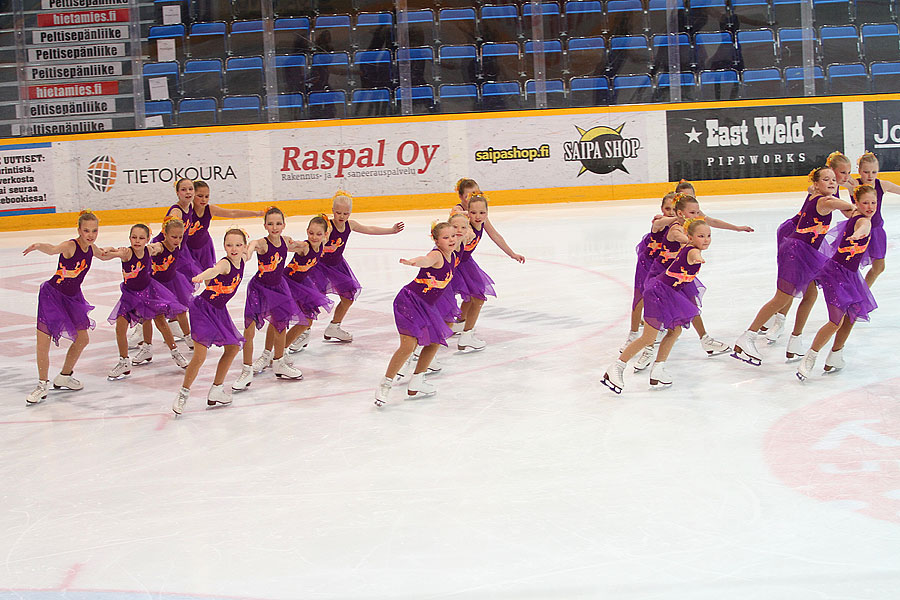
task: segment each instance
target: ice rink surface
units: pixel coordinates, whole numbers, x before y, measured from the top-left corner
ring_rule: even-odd
[[[105,380],[116,359],[113,328],[105,320],[118,298],[119,262],[94,262],[83,288],[98,325],[75,373],[86,384],[82,392],[51,392],[47,402],[27,409],[23,398],[35,386],[34,323],[38,287],[54,271],[56,258],[20,252],[31,241],[63,241],[76,230],[0,233],[0,368],[5,384],[0,407],[0,600],[240,598],[271,599],[518,599],[569,598],[728,600],[896,599],[900,593],[900,365],[896,350],[900,327],[900,202],[888,195],[884,210],[889,243],[886,271],[872,290],[881,307],[855,329],[845,350],[846,369],[822,377],[823,351],[815,376],[801,385],[784,359],[785,338],[765,349],[761,368],[724,356],[706,358],[693,331],[684,331],[669,360],[672,388],[650,392],[647,372],[626,376],[626,391],[617,397],[599,383],[627,333],[636,246],[658,208],[657,200],[493,208],[490,218],[514,249],[529,258],[523,266],[511,260],[485,237],[475,257],[496,282],[499,297],[486,303],[477,330],[488,345],[484,352],[461,355],[442,348],[436,397],[409,403],[401,386],[383,410],[373,407],[374,389],[397,343],[391,299],[416,271],[397,262],[429,250],[428,226],[442,211],[354,215],[361,223],[387,225],[402,218],[407,229],[397,236],[352,235],[345,255],[365,288],[343,324],[355,337],[348,346],[322,342],[323,320],[315,324],[309,350],[295,356],[304,381],[277,381],[269,370],[228,407],[207,411],[205,397],[219,351],[212,350],[182,417],[174,420],[170,408],[182,378],[156,333],[154,361],[120,382]],[[732,343],[775,289],[775,227],[800,207],[804,193],[705,198],[697,185],[705,213],[757,229],[751,234],[715,230],[700,276],[707,288],[702,315],[712,336]],[[99,245],[126,245],[128,228],[101,225]],[[821,295],[803,338],[806,345],[827,317]],[[302,238],[307,217],[289,217],[286,234]],[[244,286],[229,306],[236,321],[242,321]],[[61,366],[65,345],[51,352],[51,379]],[[229,221],[216,220],[212,231],[221,255],[220,239]],[[265,234],[258,220],[242,220],[256,238]]]

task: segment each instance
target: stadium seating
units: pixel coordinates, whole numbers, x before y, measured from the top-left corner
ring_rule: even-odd
[[[610,104],[611,94],[609,83],[606,77],[576,77],[569,80],[569,105],[573,107],[578,107],[601,106]]]
[[[256,123],[261,121],[261,105],[260,96],[226,96],[223,100],[221,115],[221,122],[224,124],[239,124]]]
[[[218,123],[218,114],[216,100],[212,98],[197,98],[195,99],[183,99],[178,104],[178,110],[177,119],[178,125],[186,127],[195,126],[212,125]]]
[[[462,85],[452,84],[443,84],[439,88],[440,112],[445,113],[473,112],[479,110],[480,106],[477,86],[473,84],[466,84]]]
[[[742,74],[741,90],[740,93],[742,98],[752,99],[759,98],[778,98],[784,96],[784,84],[781,72],[776,68],[770,68],[768,69],[745,69]]]
[[[547,108],[563,108],[567,106],[568,102],[566,97],[564,81],[558,79],[549,79],[545,81],[545,89],[547,104]],[[525,87],[525,108],[536,107],[537,86],[535,80],[527,80]]]
[[[394,106],[391,100],[391,95],[389,90],[385,88],[378,89],[364,89],[354,90],[351,96],[350,116],[357,117],[371,117],[388,116],[394,113]]]

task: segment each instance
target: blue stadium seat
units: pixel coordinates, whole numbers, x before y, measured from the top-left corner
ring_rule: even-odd
[[[656,35],[652,37],[651,42],[653,58],[653,68],[657,71],[669,71],[669,49],[670,41],[675,42],[679,50],[678,67],[680,71],[686,71],[691,70],[694,58],[689,36],[685,33],[681,33],[674,36],[671,41],[668,35]]]
[[[432,85],[434,78],[434,50],[429,46],[416,48],[402,49],[398,49],[398,66],[404,59],[408,59],[410,63],[410,73],[411,85],[415,86]]]
[[[700,99],[704,101],[715,100],[732,100],[738,98],[740,89],[740,82],[737,71],[732,69],[724,69],[726,70],[706,71],[701,71],[700,76],[700,83],[699,87]]]
[[[589,38],[574,38],[569,40],[567,48],[568,62],[568,69],[571,75],[575,77],[588,76],[593,77],[603,75],[607,69],[607,56],[605,40],[603,37],[591,37]]]
[[[168,98],[179,98],[181,94],[179,87],[180,76],[178,63],[173,61],[168,62],[154,63],[144,63],[142,67],[142,72],[145,83],[145,98],[150,99],[149,80],[161,77],[163,77],[167,80]]]
[[[179,126],[189,127],[194,126],[212,125],[218,123],[218,114],[216,100],[212,98],[198,98],[194,99],[184,99],[179,102],[177,120]]]
[[[440,112],[445,113],[473,112],[479,110],[480,106],[477,86],[473,84],[458,85],[456,84],[444,84],[439,87]]]
[[[870,84],[868,74],[865,65],[858,63],[853,64],[833,64],[828,66],[826,71],[827,79],[826,85],[828,95],[853,95],[868,94],[870,91]]]
[[[507,81],[519,79],[522,71],[522,62],[517,43],[493,43],[489,42],[482,45],[482,73],[486,81]],[[485,95],[482,89],[482,97]]]
[[[814,22],[815,26],[832,25],[847,25],[850,21],[850,2],[847,0],[813,0],[813,4]]]
[[[771,0],[731,0],[731,4],[733,19],[736,25],[737,29],[750,29],[767,27],[772,23],[771,18]]]
[[[293,94],[299,93],[305,91],[306,83],[306,79],[307,57],[301,53],[297,55],[275,56],[275,70],[279,92]]]
[[[434,11],[430,10],[425,10],[409,11],[406,13],[408,22],[409,47],[434,45],[436,39]]]
[[[605,34],[605,15],[601,1],[568,1],[565,5],[565,10],[567,34],[570,38],[587,37],[597,37]]]
[[[308,100],[308,110],[309,118],[314,119],[337,119],[346,117],[346,93],[343,91],[315,91],[309,93]]]
[[[575,77],[570,79],[569,84],[569,105],[572,107],[581,107],[602,106],[610,104],[611,95],[609,83],[606,77]]]
[[[157,116],[162,117],[163,123],[163,127],[171,127],[174,120],[173,104],[171,100],[160,100],[158,101],[148,101],[144,103],[146,117],[150,117]]]
[[[229,48],[233,56],[244,56],[259,55],[263,54],[263,22],[259,20],[251,21],[236,21],[232,23],[229,40]]]
[[[355,40],[358,48],[363,50],[370,49],[386,49],[391,48],[393,41],[394,22],[392,13],[387,12],[378,13],[360,13],[357,18],[355,33]]]
[[[701,70],[710,70],[729,69],[735,67],[735,47],[731,32],[714,32],[712,33],[698,33],[695,37],[695,47],[697,68]]]
[[[801,17],[801,4],[809,0],[773,0],[772,10],[773,12],[773,21],[779,28],[798,28],[802,26]]]
[[[641,0],[609,0],[607,3],[607,28],[609,35],[626,35],[643,33],[647,28],[646,15]]]
[[[679,81],[682,101],[693,101],[697,99],[697,82],[693,73],[689,72],[677,73],[678,77],[673,79]],[[671,102],[671,85],[673,78],[670,73],[659,73],[657,77],[654,100],[658,102]]]
[[[274,34],[275,50],[276,54],[294,54],[303,52],[309,49],[311,44],[310,29],[310,22],[308,18],[304,17],[298,17],[296,18],[280,18],[275,20],[274,25]]]
[[[225,85],[229,95],[251,95],[264,93],[264,69],[262,57],[233,57],[226,60],[225,71]]]
[[[804,69],[801,67],[789,67],[784,70],[784,75],[786,94],[789,97],[799,97],[804,96],[805,87],[804,80]],[[815,88],[814,94],[818,96],[824,94],[825,80],[824,74],[821,67],[815,66],[813,69],[813,80]]]
[[[148,33],[148,54],[154,62],[159,62],[158,47],[159,40],[174,40],[175,50],[175,60],[181,62],[184,57],[185,25],[177,24],[179,25],[159,26],[151,26]]]
[[[547,100],[547,108],[564,108],[568,106],[563,80],[557,79],[549,79],[545,81],[545,89]],[[525,87],[525,103],[526,107],[536,106],[536,82],[533,80],[527,80]]]
[[[349,15],[321,15],[316,17],[313,39],[317,49],[324,52],[336,52],[349,50],[351,43],[351,21]]]
[[[466,45],[462,46],[442,46],[439,51],[441,74],[441,80],[447,83],[474,83],[479,70],[477,51],[475,45]]]
[[[275,97],[275,101],[278,112],[278,121],[292,121],[301,120],[305,117],[304,110],[305,105],[303,93],[293,93],[291,94],[279,94]]]
[[[613,77],[613,88],[615,100],[615,104],[630,104],[647,103],[652,101],[653,93],[653,85],[649,75],[638,75],[626,76],[621,75]]]
[[[647,13],[648,27],[651,34],[665,34],[668,32],[667,13],[667,0],[649,0],[647,7]],[[680,32],[686,31],[688,18],[686,8],[683,0],[676,0],[675,6],[676,10],[677,31]]]
[[[799,67],[803,65],[803,41],[802,43],[803,30],[799,28],[782,28],[778,30],[778,36],[780,52],[780,63],[782,67]],[[813,38],[814,54],[815,59],[817,44],[817,40]]]
[[[226,53],[226,28],[225,23],[217,22],[211,23],[194,23],[190,28],[189,46],[191,58],[196,59],[216,58],[224,60]]]
[[[739,58],[744,69],[762,69],[774,67],[777,62],[775,36],[773,31],[769,29],[761,29],[757,30],[741,30],[737,32],[736,37]]]
[[[518,40],[520,29],[517,5],[492,5],[488,4],[481,7],[481,29],[484,41],[489,42],[509,42]]]
[[[556,2],[541,2],[540,7],[543,35],[542,33],[542,39],[547,40],[554,40],[559,37],[562,27],[560,11],[560,5]],[[532,29],[531,25],[532,13],[532,3],[524,3],[522,6],[523,32],[526,39],[532,38]]]
[[[409,88],[412,105],[413,114],[429,114],[435,112],[436,108],[434,90],[431,85],[422,85]],[[396,91],[398,111],[406,94],[406,88],[402,88],[398,87]]]
[[[820,28],[821,59],[824,64],[845,63],[856,62],[860,60],[859,39],[859,33],[854,25],[845,26],[824,26]]]
[[[351,96],[351,103],[350,108],[352,117],[374,117],[389,116],[394,114],[394,106],[391,99],[390,89],[382,88],[377,89],[362,89],[354,90]]]
[[[544,78],[552,79],[562,77],[563,69],[563,60],[562,43],[557,40],[549,40],[542,42],[537,42],[529,41],[525,43],[524,62],[524,69],[527,78],[535,78],[534,63],[535,51],[542,51],[545,58],[545,71]]]
[[[725,0],[691,0],[689,8],[689,18],[691,26],[691,30],[695,32],[711,32],[727,30],[731,28],[731,16]]]
[[[393,72],[393,62],[390,50],[367,50],[355,52],[354,62],[359,78],[361,88],[375,88],[390,87],[394,79]]]
[[[767,98],[779,98],[785,96],[784,85],[781,72],[776,68],[769,68],[767,69],[745,69],[742,73],[741,97],[746,99]]]
[[[855,0],[856,17],[858,23],[888,23],[896,20],[895,17],[897,8],[892,6],[896,3],[889,0]]]
[[[610,39],[610,47],[608,57],[608,68],[611,73],[623,75],[649,73],[652,65],[652,60],[648,40],[644,35],[638,36],[626,36],[614,37]]]
[[[482,85],[481,90],[483,110],[487,111],[500,110],[517,110],[521,108],[521,88],[519,82],[489,82]]]
[[[900,36],[897,25],[892,23],[872,24],[863,25],[861,29],[863,54],[866,62],[895,61],[900,59]]]
[[[249,96],[226,96],[223,100],[221,115],[221,122],[224,124],[240,124],[257,123],[262,120],[260,96],[251,95]]]
[[[212,97],[221,98],[224,83],[223,78],[222,60],[218,59],[208,60],[190,60],[185,63],[183,79],[183,90],[184,96],[190,98]]]
[[[895,93],[900,87],[900,62],[884,62],[880,63],[872,63],[870,66],[872,91],[875,93]]]
[[[330,53],[317,53],[312,55],[312,62],[308,74],[308,84],[311,90],[315,91],[332,90],[344,90],[349,87],[350,75],[350,64],[349,55],[345,52],[332,52]],[[308,103],[312,111],[312,97]]]
[[[451,45],[458,45],[475,44],[478,39],[478,31],[476,19],[476,11],[472,8],[462,8],[458,9],[442,8],[439,14],[439,32],[438,36],[442,44]]]

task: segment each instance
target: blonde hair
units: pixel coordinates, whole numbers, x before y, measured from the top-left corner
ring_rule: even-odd
[[[241,228],[237,227],[230,227],[226,232],[223,238],[223,242],[230,235],[238,235],[242,237],[244,244],[247,244],[248,236],[246,231]]]
[[[862,194],[877,194],[876,190],[872,185],[864,184],[857,187],[853,192],[854,204]]]
[[[817,167],[810,172],[808,177],[811,182],[816,182],[820,179],[822,171],[827,170],[831,170],[831,167],[826,165],[827,166],[821,166]]]
[[[698,217],[700,218],[690,219],[686,220],[684,224],[684,228],[688,235],[693,235],[696,230],[699,226],[703,225],[708,227],[704,217]]]
[[[699,204],[698,200],[694,196],[682,193],[676,193],[674,197],[675,203],[674,209],[675,207],[676,212],[685,210],[685,209],[688,204]]]
[[[351,194],[344,190],[340,189],[332,196],[332,209],[336,205],[340,198],[347,202],[349,208],[352,210],[352,201],[353,199]]]
[[[89,221],[99,222],[99,218],[89,209],[84,209],[79,212],[77,224],[78,228],[81,228],[84,222]]]
[[[443,229],[451,227],[450,223],[446,221],[441,221],[432,223],[431,230],[431,236],[433,240],[437,240],[438,237]]]
[[[829,168],[833,168],[836,163],[843,163],[848,165],[852,165],[851,160],[845,155],[841,152],[837,150],[828,155],[826,160],[826,164]]]
[[[857,162],[858,166],[862,166],[862,163],[867,163],[869,162],[873,163],[878,164],[878,159],[876,155],[870,151],[865,151],[860,157]]]
[[[169,233],[170,229],[177,228],[184,229],[184,222],[179,218],[173,215],[167,215],[163,221],[163,228],[164,232]]]

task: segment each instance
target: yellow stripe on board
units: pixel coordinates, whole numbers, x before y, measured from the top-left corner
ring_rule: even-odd
[[[487,191],[492,206],[505,206],[573,202],[590,202],[639,199],[646,198],[659,199],[674,188],[675,182],[665,183],[590,186]],[[354,197],[353,212],[375,212],[442,209],[448,211],[459,200],[452,192],[439,194],[387,196]],[[708,180],[695,182],[704,196],[735,194],[736,190],[752,193],[802,192],[809,186],[806,176],[754,179]],[[77,212],[0,217],[0,231],[15,231],[74,227],[77,220]],[[168,206],[96,211],[102,225],[116,225],[146,223],[156,232]],[[288,215],[313,215],[323,212],[330,212],[330,198],[282,201],[276,204]],[[265,210],[272,202],[223,204],[230,209]]]

